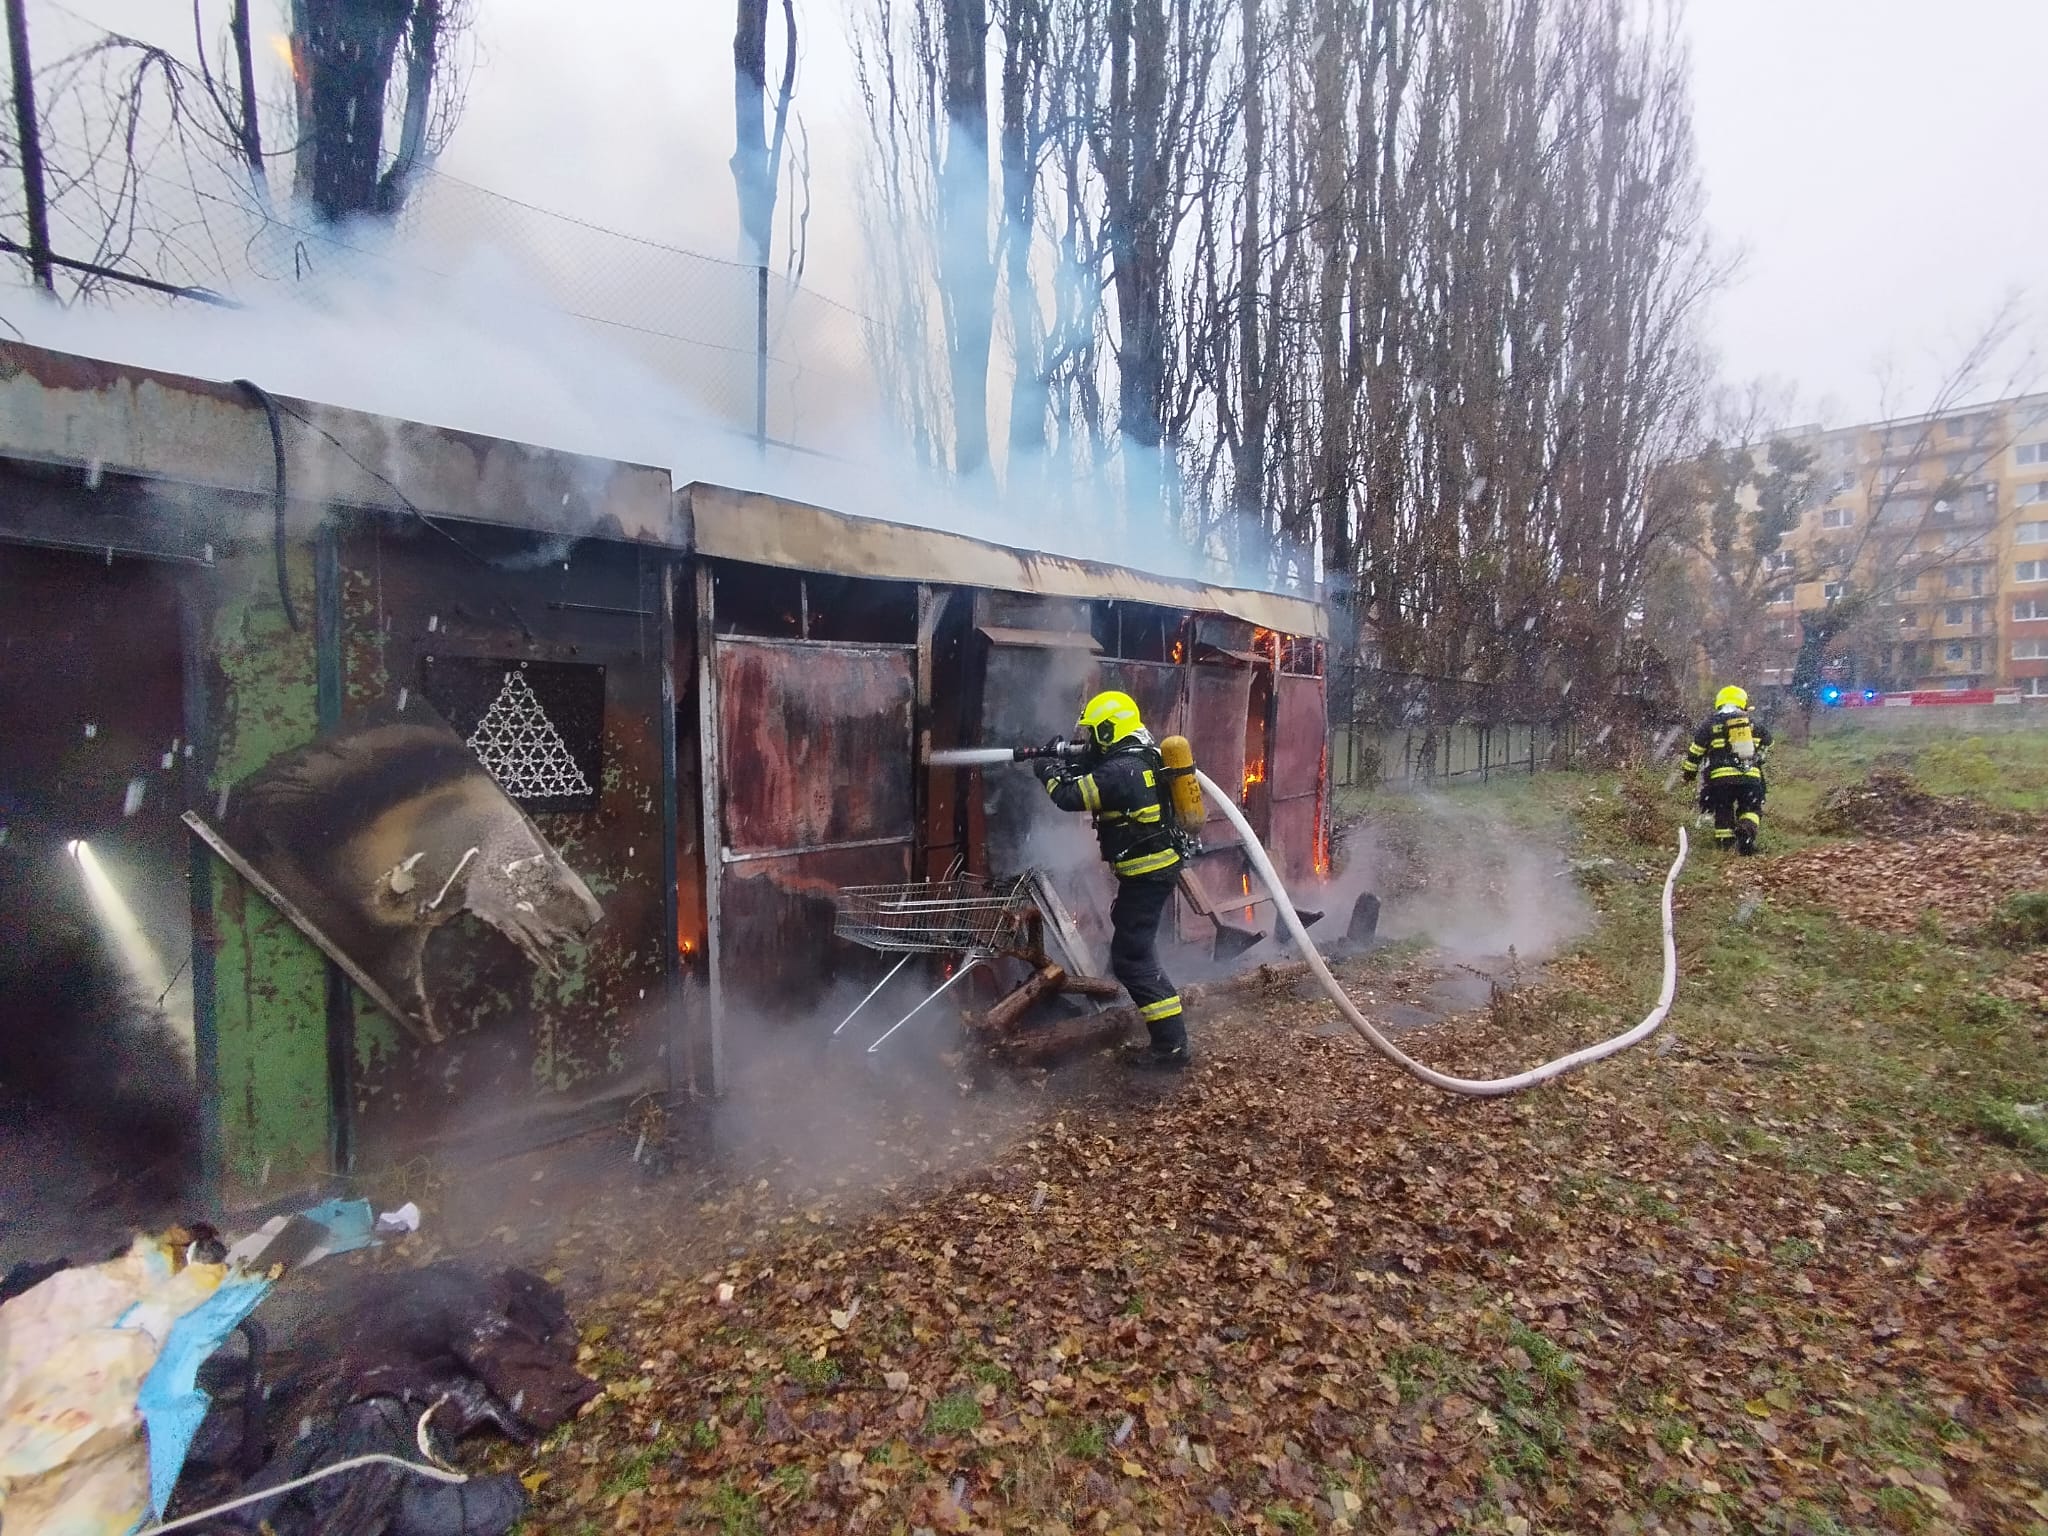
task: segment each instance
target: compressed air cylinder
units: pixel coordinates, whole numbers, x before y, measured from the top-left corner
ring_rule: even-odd
[[[1159,745],[1172,813],[1183,829],[1191,833],[1198,833],[1204,822],[1203,795],[1195,777],[1192,746],[1184,736],[1175,735],[1165,738]]]

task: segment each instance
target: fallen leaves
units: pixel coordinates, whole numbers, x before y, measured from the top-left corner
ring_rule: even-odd
[[[1757,878],[1766,889],[1790,893],[1825,906],[1856,922],[1895,933],[1913,933],[1932,923],[1940,933],[1957,938],[1980,930],[2010,892],[2048,888],[2048,832],[2036,827],[2026,831],[1948,831],[1904,841],[1822,844],[1762,861]]]
[[[2022,1529],[2048,1466],[2038,1411],[2045,1203],[2038,1177],[1929,1201],[1901,1181],[1901,1148],[1838,1107],[1819,1063],[1791,1079],[1773,1040],[1715,1038],[1697,1006],[1723,979],[1688,971],[1671,1053],[1635,1052],[1525,1098],[1479,1104],[1428,1093],[1327,1032],[1328,1005],[1277,981],[1203,1012],[1199,1069],[1168,1086],[1131,1084],[1088,1066],[983,1096],[951,1123],[922,1101],[876,1133],[889,1155],[942,1143],[949,1154],[848,1196],[828,1177],[771,1185],[735,1172],[689,1201],[651,1190],[587,1212],[578,1242],[613,1256],[584,1337],[612,1392],[536,1469],[537,1522],[551,1529],[1142,1532],[1169,1530],[1656,1530],[1877,1527],[1910,1506],[1956,1526]],[[2043,839],[1968,828],[1923,844],[1821,849],[1756,863],[1786,890],[1854,903],[1910,927],[1928,905],[1961,926],[1979,920],[1969,884],[2048,852]],[[1636,1011],[1637,979],[1577,955],[1552,969],[1579,1012],[1483,1010],[1419,1038],[1430,1061],[1479,1074],[1540,1059],[1552,1028],[1580,1044]],[[1352,971],[1353,992],[1393,1006],[1425,995],[1430,966],[1390,956]],[[1758,1031],[1829,1030],[1857,1039],[1866,1018],[1810,1017],[1791,1001]],[[1844,1142],[1857,1172],[1800,1155],[1824,1136]],[[1702,945],[1717,919],[1687,914],[1680,931]],[[1977,859],[1969,878],[1926,872]]]

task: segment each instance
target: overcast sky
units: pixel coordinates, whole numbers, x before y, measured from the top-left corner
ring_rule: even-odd
[[[1717,241],[1743,258],[1734,283],[1715,306],[1708,332],[1725,379],[1768,377],[1796,387],[1804,418],[1841,422],[1921,406],[1944,371],[2010,291],[2023,290],[2035,315],[2037,274],[2048,251],[2048,197],[2043,197],[2041,67],[2048,58],[2048,2],[2014,0],[1692,0],[1688,21],[1700,151]],[[735,246],[732,184],[726,164],[731,137],[730,0],[601,0],[579,10],[552,0],[476,0],[478,60],[465,116],[441,169],[501,192],[629,232],[730,256]],[[809,282],[834,298],[859,302],[857,188],[859,120],[843,0],[797,0],[803,31],[798,104],[814,150]],[[190,48],[171,0],[69,0],[73,11]]]

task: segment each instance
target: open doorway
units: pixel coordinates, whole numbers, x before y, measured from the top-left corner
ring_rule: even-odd
[[[178,588],[170,568],[146,560],[0,545],[0,1021],[0,1208],[0,1258],[43,1257],[175,1208],[198,1177],[187,844],[181,822],[188,762]]]

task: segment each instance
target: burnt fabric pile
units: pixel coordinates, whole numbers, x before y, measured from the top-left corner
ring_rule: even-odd
[[[432,1409],[427,1432],[438,1453],[450,1442],[485,1426],[527,1444],[561,1424],[602,1389],[574,1367],[577,1341],[560,1291],[519,1268],[490,1272],[446,1260],[421,1269],[371,1276],[296,1353],[314,1360],[294,1393],[292,1422],[311,1426],[279,1451],[240,1491],[252,1494],[371,1451],[418,1461],[417,1429],[421,1414]],[[494,1536],[510,1529],[524,1512],[526,1491],[509,1473],[447,1485],[384,1464],[350,1471],[220,1516],[217,1528],[293,1536]]]

